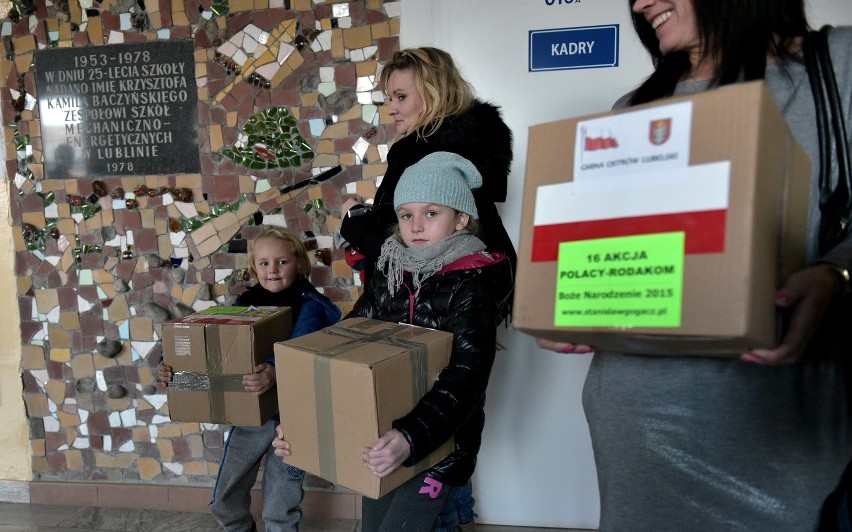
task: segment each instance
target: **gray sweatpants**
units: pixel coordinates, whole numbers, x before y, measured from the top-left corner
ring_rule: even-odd
[[[230,532],[242,532],[251,530],[254,523],[250,510],[250,491],[255,483],[261,461],[265,454],[267,458],[263,478],[263,503],[262,516],[267,532],[297,532],[302,512],[299,506],[304,496],[303,486],[304,472],[285,463],[273,454],[271,443],[275,436],[275,428],[279,422],[273,418],[260,427],[232,427],[227,443],[209,508],[223,529]]]

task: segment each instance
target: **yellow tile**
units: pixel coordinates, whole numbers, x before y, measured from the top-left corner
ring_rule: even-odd
[[[46,456],[46,444],[44,439],[35,439],[30,441],[30,445],[32,450],[32,456]]]
[[[251,11],[254,9],[253,0],[229,0],[229,9],[232,13],[244,11]]]
[[[140,316],[136,316],[130,319],[130,337],[132,340],[143,341],[150,341],[155,339],[153,336],[153,322],[151,318]]]
[[[231,111],[226,114],[226,123],[227,127],[232,128],[236,126],[239,115],[237,111]]]
[[[57,410],[56,414],[61,426],[64,428],[72,428],[78,426],[80,423],[80,416],[77,414],[70,414],[61,410]],[[63,388],[64,390],[64,382],[62,382]],[[69,439],[69,443],[73,440]]]
[[[335,139],[344,138],[349,136],[349,128],[348,123],[344,122],[340,122],[327,126],[323,131],[322,138],[331,139]],[[315,163],[314,166],[322,166]]]
[[[59,323],[61,327],[67,330],[75,330],[80,329],[80,324],[79,313],[75,312],[61,312],[60,314]]]
[[[36,305],[39,313],[46,314],[54,308],[58,306],[58,297],[56,289],[42,289],[35,291]]]
[[[304,93],[300,95],[301,102],[303,106],[307,107],[316,105],[318,100],[319,92],[311,92],[313,93],[304,94]]]
[[[384,163],[380,164],[370,164],[362,166],[362,177],[366,179],[375,177],[382,176],[386,173],[387,169],[387,164]]]
[[[255,182],[250,176],[246,175],[239,175],[239,187],[241,193],[253,193],[255,189]]]
[[[108,399],[107,404],[107,408],[111,411],[119,411],[129,409],[132,405],[131,398],[126,396],[127,397],[116,399]],[[130,361],[128,360],[120,365],[129,365]]]
[[[213,226],[216,230],[220,232],[228,228],[233,225],[238,223],[238,219],[235,213],[231,212],[228,212],[216,218],[212,222]]]
[[[108,307],[107,311],[110,321],[117,322],[131,318],[130,310],[126,299],[124,295],[117,295],[113,300],[112,304]]]
[[[70,449],[65,452],[66,466],[69,471],[83,471],[84,467],[82,455],[82,451],[75,449]],[[73,442],[69,441],[69,445]]]
[[[180,302],[188,306],[192,306],[196,299],[197,295],[201,288],[201,284],[192,284],[183,289],[183,292],[180,298],[179,297]]]
[[[151,457],[141,456],[138,461],[139,476],[143,480],[151,481],[163,471],[159,462],[159,461]]]
[[[344,46],[348,49],[357,49],[364,48],[373,44],[371,32],[369,26],[355,26],[357,27],[343,29],[343,36]]]
[[[46,457],[38,456],[32,456],[32,468],[34,473],[46,473],[48,470],[48,465]]]
[[[292,6],[295,11],[313,11],[312,0],[295,0],[292,2]]]
[[[206,462],[198,461],[193,461],[185,465],[184,472],[185,475],[200,476],[208,476],[207,466]]]
[[[182,434],[180,430],[180,424],[176,423],[166,423],[168,424],[159,425],[158,436],[158,441],[166,441],[165,438],[172,438],[181,436]]]
[[[221,125],[215,124],[211,124],[209,128],[210,140],[210,148],[212,152],[217,152],[224,146],[222,134],[222,130]]]
[[[207,240],[216,234],[216,229],[212,223],[209,222],[204,225],[190,234],[188,238],[190,238],[197,245]]]
[[[45,349],[43,346],[31,345],[22,346],[22,357],[23,369],[43,369],[46,367],[45,354]]]
[[[342,260],[332,261],[332,275],[335,277],[343,277],[350,278],[352,275],[352,270],[345,261]]]
[[[66,384],[64,381],[51,379],[45,384],[45,390],[49,399],[55,404],[59,406],[63,405],[65,401]],[[61,412],[57,412],[60,414],[60,420],[63,419],[62,415],[68,415]]]
[[[37,48],[36,36],[32,33],[18,37],[11,38],[14,48],[16,54],[21,54],[35,51]]]
[[[175,27],[185,27],[190,25],[189,20],[185,12],[174,12],[173,10],[172,17],[172,25]]]
[[[27,212],[22,214],[22,221],[26,223],[30,223],[38,228],[42,228],[46,225],[44,212]]]
[[[159,437],[156,444],[159,451],[159,455],[161,460],[165,462],[170,462],[174,460],[174,450],[172,441],[163,439]],[[160,436],[162,433],[160,431]]]
[[[161,257],[168,257],[172,256],[174,249],[171,243],[170,237],[166,234],[160,234],[158,237],[158,252]]]
[[[371,24],[371,30],[372,38],[375,40],[386,37],[390,37],[390,26],[388,22],[380,22],[382,23]]]
[[[354,152],[343,153],[340,157],[339,164],[345,167],[355,166],[359,164],[357,160]]]
[[[344,45],[343,36],[343,32],[339,29],[332,30],[331,45],[331,50],[333,58],[338,59],[344,59],[346,55],[346,49]]]
[[[67,342],[70,346],[70,337],[66,334],[63,336],[57,333],[58,328],[50,330],[54,333],[50,335],[51,346],[59,344],[60,347],[51,347],[49,357],[51,361],[65,363],[70,362],[71,358],[71,353],[70,348],[63,348],[60,344]]]
[[[391,35],[399,35],[400,33],[400,17],[396,17],[389,20],[390,27],[390,31]]]
[[[339,228],[341,223],[339,218],[329,217],[326,220],[326,227],[328,232],[332,234],[336,232]]]
[[[115,467],[118,469],[126,469],[130,467],[135,465],[138,456],[134,453],[122,453],[115,457]]]
[[[340,163],[340,159],[338,156],[330,154],[319,154],[313,161],[314,166],[319,167],[331,167],[336,166]]]
[[[318,142],[315,149],[315,153],[335,153],[336,151],[335,143],[332,141],[327,139],[323,139]]]
[[[95,375],[95,372],[93,360],[93,355],[82,353],[74,356],[71,360],[70,365],[75,379],[79,379],[88,377],[92,379]]]
[[[376,191],[376,187],[374,182],[370,180],[361,180],[356,183],[356,194],[363,198],[374,198]]]
[[[95,465],[99,468],[116,468],[117,465],[115,457],[109,455],[102,452],[95,452]]]
[[[202,436],[198,434],[187,435],[186,440],[192,457],[197,458],[203,457],[204,453],[204,448]]]
[[[222,246],[222,242],[217,235],[209,238],[201,243],[196,245],[196,249],[201,257],[208,257],[214,253]]]

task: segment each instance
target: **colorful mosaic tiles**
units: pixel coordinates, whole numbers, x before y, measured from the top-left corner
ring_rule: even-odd
[[[340,206],[349,193],[371,198],[385,169],[384,159],[394,131],[374,85],[381,64],[398,48],[399,2],[282,0],[48,0],[44,2],[14,1],[0,28],[6,58],[0,62],[0,86],[14,234],[17,307],[20,312],[24,398],[29,416],[34,476],[40,479],[210,484],[217,471],[227,431],[222,426],[169,422],[165,391],[153,372],[160,356],[159,325],[167,319],[215,305],[230,303],[248,282],[245,243],[257,233],[259,224],[283,225],[305,238],[316,261],[311,281],[346,310],[358,294],[357,279],[332,241],[340,222]],[[43,158],[44,146],[35,77],[38,50],[52,47],[93,49],[113,44],[150,42],[187,39],[193,43],[198,109],[199,173],[55,178]]]

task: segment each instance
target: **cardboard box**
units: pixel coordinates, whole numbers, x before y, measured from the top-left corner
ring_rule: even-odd
[[[737,355],[751,348],[774,346],[779,338],[780,322],[772,297],[785,278],[804,266],[811,160],[796,142],[763,82],[750,82],[607,113],[537,125],[530,128],[513,320],[513,327],[537,337],[592,345],[600,349],[641,354]]]
[[[292,331],[292,314],[288,307],[213,307],[203,311],[163,323],[162,331],[164,362],[173,368],[174,376],[167,389],[170,418],[174,421],[186,421],[227,424],[241,426],[261,426],[277,412],[277,397],[275,387],[258,397],[246,392],[242,383],[243,375],[253,372],[255,366],[265,361],[273,355],[275,342],[288,338]]]
[[[429,389],[437,376],[449,362],[453,335],[447,332],[362,318],[351,318],[318,332],[275,344],[275,354],[280,411],[285,436],[292,447],[292,455],[287,458],[287,463],[368,497],[379,498],[448,455],[454,447],[451,439],[414,467],[401,467],[383,479],[376,478],[361,462],[361,449],[371,445],[390,429],[393,421],[406,415]]]

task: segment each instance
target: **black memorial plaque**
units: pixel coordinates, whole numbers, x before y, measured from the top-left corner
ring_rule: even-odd
[[[193,42],[189,41],[158,41],[82,48],[45,49],[36,53],[36,78],[46,178],[78,178],[102,176],[195,173],[200,171],[197,128],[198,116]]]

